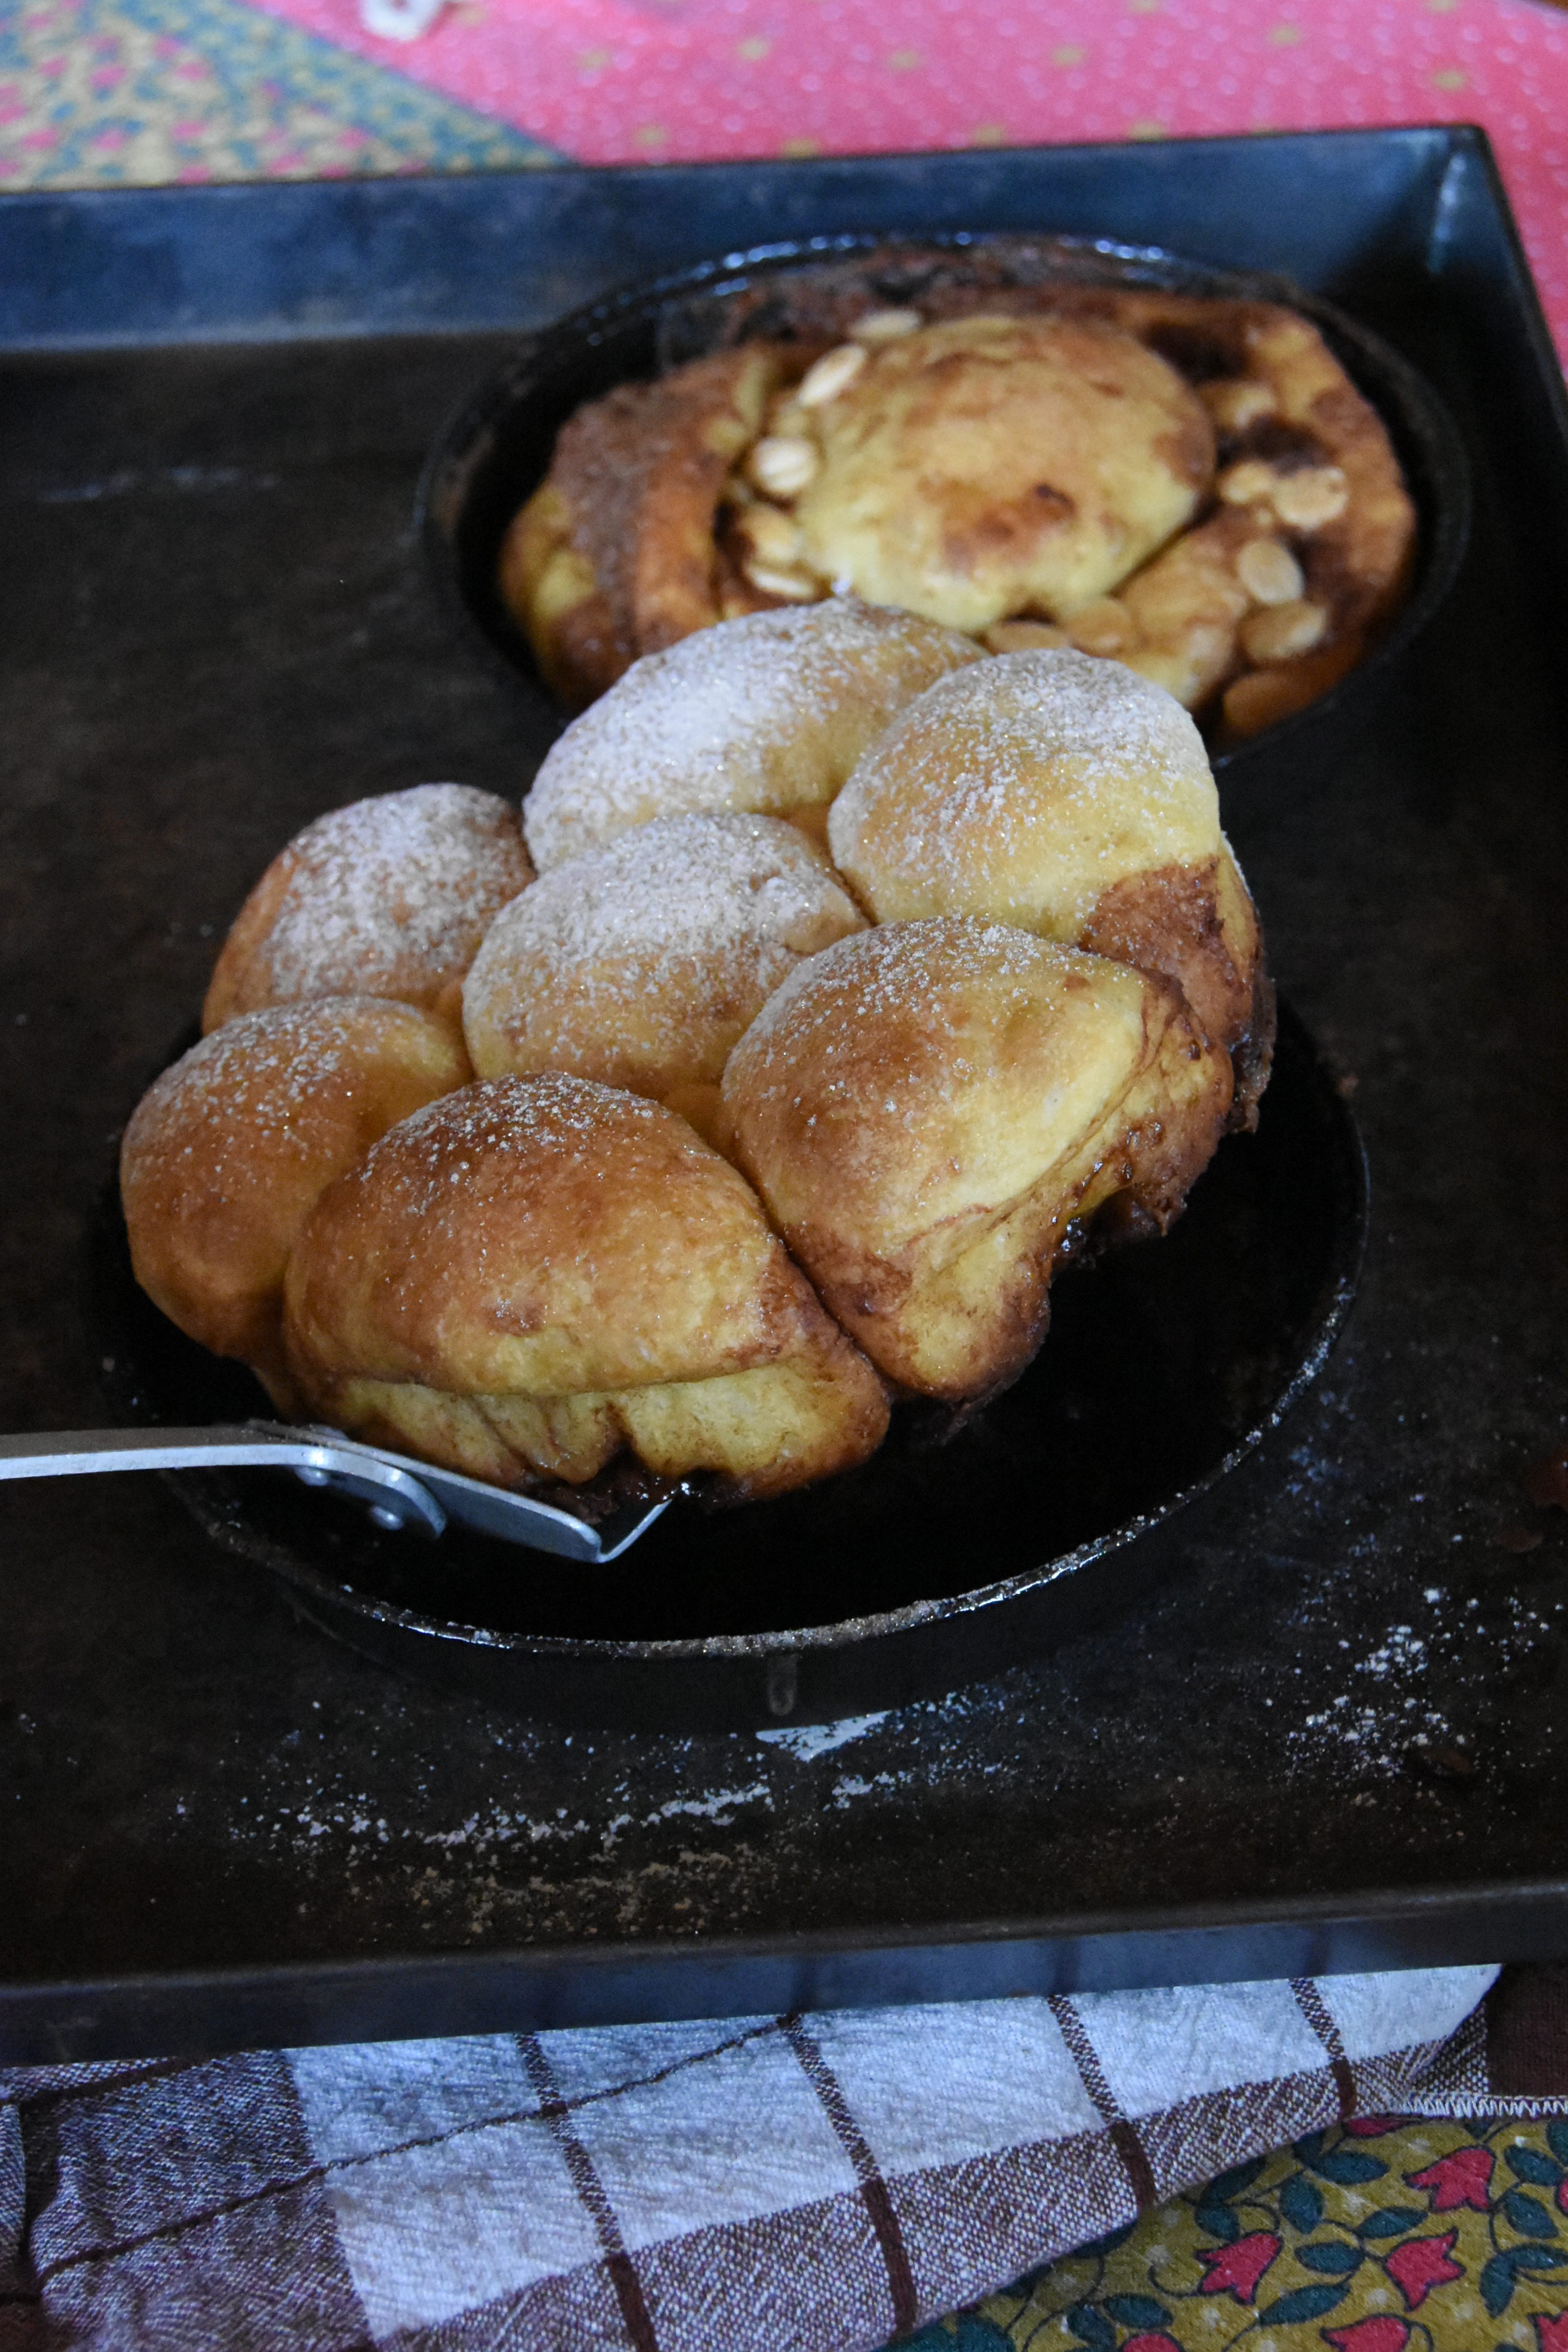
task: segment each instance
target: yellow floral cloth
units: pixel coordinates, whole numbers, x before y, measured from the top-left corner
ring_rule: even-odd
[[[1568,2120],[1468,2122],[1370,2117],[1304,2139],[1150,2211],[1131,2226],[907,2340],[900,2352],[1568,2352]]]

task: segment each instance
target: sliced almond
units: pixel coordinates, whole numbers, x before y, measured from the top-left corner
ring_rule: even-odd
[[[796,399],[803,407],[809,408],[824,404],[840,394],[866,364],[868,352],[858,342],[847,342],[829,351],[808,370],[796,390]]]
[[[755,443],[747,460],[750,476],[758,488],[776,498],[794,498],[807,487],[819,469],[820,457],[816,445],[807,438],[769,435]]]
[[[751,562],[743,565],[746,577],[762,593],[792,602],[817,601],[821,594],[821,584],[815,577],[801,570]]]
[[[1096,599],[1068,617],[1066,625],[1069,642],[1079,650],[1093,655],[1114,657],[1132,642],[1135,633],[1130,614],[1115,598],[1107,596]]]
[[[1237,433],[1275,412],[1275,397],[1265,383],[1247,379],[1218,379],[1200,386],[1200,394],[1217,425],[1224,431]]]
[[[1289,660],[1311,650],[1323,639],[1329,619],[1324,607],[1300,597],[1249,615],[1239,631],[1242,646],[1249,660],[1262,664]]]
[[[916,310],[906,308],[883,308],[867,313],[848,331],[852,338],[861,343],[873,346],[896,341],[918,331],[923,324],[921,314]]]
[[[801,534],[793,519],[780,509],[759,500],[746,510],[739,525],[740,535],[746,544],[748,561],[775,567],[793,567],[801,554]]]
[[[1262,538],[1250,541],[1237,553],[1235,569],[1240,583],[1258,604],[1267,606],[1279,606],[1301,597],[1305,584],[1301,568],[1288,548],[1276,540]]]
[[[983,632],[981,641],[992,653],[1000,654],[1037,649],[1058,649],[1067,647],[1070,642],[1066,630],[1055,625],[1031,619],[1023,618],[1003,621],[993,625]]]
[[[1226,503],[1238,505],[1271,504],[1280,478],[1272,466],[1259,459],[1245,459],[1229,468],[1218,479],[1217,487],[1220,497]]]
[[[1307,469],[1280,478],[1273,493],[1272,503],[1281,520],[1292,528],[1310,532],[1337,519],[1344,510],[1350,498],[1348,479],[1339,467],[1330,466]]]

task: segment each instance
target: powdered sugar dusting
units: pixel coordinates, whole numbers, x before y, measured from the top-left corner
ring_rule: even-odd
[[[216,1186],[222,1186],[229,1151],[245,1159],[262,1143],[296,1150],[302,1162],[316,1150],[310,1115],[331,1097],[341,1099],[371,1084],[376,1065],[395,1059],[437,1076],[442,1058],[457,1063],[445,1034],[412,1007],[363,995],[344,995],[241,1014],[212,1033],[161,1076],[142,1099],[125,1132],[122,1164],[128,1181],[149,1181],[178,1160]]]
[[[800,962],[865,923],[822,856],[789,824],[767,817],[718,813],[656,820],[547,875],[503,912],[487,936],[464,988],[465,1026],[478,1069],[556,1066],[631,1086],[645,1078],[656,1087],[719,1077],[727,1051],[772,991]]]
[[[724,1080],[724,1098],[744,1121],[769,1107],[799,1106],[807,1094],[818,1112],[832,1104],[883,1122],[893,1117],[921,1131],[935,1107],[960,1099],[977,1074],[965,1028],[977,1001],[984,1003],[985,1034],[1003,1034],[1011,1010],[1037,1011],[1043,983],[1074,968],[1106,970],[1099,961],[1013,928],[957,917],[879,926],[849,938],[797,968],[768,1001],[731,1055]],[[878,1042],[902,1033],[901,1048],[883,1055]],[[910,1021],[924,1045],[911,1053]]]
[[[1121,664],[1068,650],[1041,649],[1000,656],[937,682],[907,709],[865,754],[830,812],[829,838],[836,863],[879,905],[889,888],[923,891],[936,902],[918,910],[936,913],[946,892],[966,895],[989,877],[1005,893],[1022,874],[1045,876],[1083,905],[1077,911],[1086,920],[1100,887],[1123,874],[1214,852],[1219,841],[1217,797],[1203,741],[1192,719],[1172,695]]]
[[[982,983],[1016,982],[1022,1001],[1045,965],[1089,961],[1015,928],[957,917],[882,925],[845,940],[797,969],[769,999],[747,1033],[744,1047],[750,1055],[791,1026],[801,1007],[810,1002],[816,1013],[831,1003],[841,1007],[840,1027],[847,1045],[853,1041],[859,1025],[912,1007],[938,1008],[942,1000]]]
[[[314,821],[283,852],[289,877],[270,924],[235,978],[238,1002],[282,1003],[352,990],[430,1003],[444,986],[462,977],[493,917],[532,878],[515,812],[497,796],[458,783],[433,783],[353,803]]]
[[[542,873],[655,817],[706,810],[775,813],[831,799],[870,736],[936,677],[981,656],[970,640],[931,623],[843,597],[746,615],[697,632],[664,651],[645,656],[571,725],[545,759],[524,807],[524,827],[532,858]]]
[[[519,1157],[584,1166],[605,1177],[616,1168],[616,1156],[641,1140],[677,1153],[689,1142],[692,1151],[711,1158],[691,1131],[653,1102],[566,1074],[548,1073],[523,1078],[507,1076],[477,1084],[441,1097],[391,1129],[363,1160],[356,1173],[363,1183],[389,1184],[417,1217],[437,1217],[450,1208],[453,1187],[467,1192],[484,1167],[505,1182],[514,1181]]]

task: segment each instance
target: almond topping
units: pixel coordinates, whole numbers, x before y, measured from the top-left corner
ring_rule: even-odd
[[[828,352],[808,370],[796,390],[796,399],[803,407],[810,408],[826,404],[839,395],[866,364],[868,352],[860,343],[846,342]]]
[[[1068,618],[1067,626],[1068,640],[1077,649],[1093,655],[1114,656],[1131,642],[1134,633],[1130,614],[1113,597],[1106,596],[1096,599]]]
[[[851,337],[858,342],[870,346],[898,340],[919,330],[924,322],[920,312],[909,308],[884,308],[867,313],[849,330]]]
[[[1300,565],[1289,551],[1276,540],[1260,538],[1247,542],[1237,554],[1235,567],[1239,581],[1257,603],[1266,606],[1279,606],[1301,597],[1305,581]]]
[[[1275,398],[1265,383],[1247,379],[1220,379],[1200,386],[1200,394],[1217,425],[1224,431],[1241,432],[1275,410]]]
[[[748,461],[748,471],[757,486],[775,498],[792,498],[806,488],[819,468],[820,457],[814,442],[804,438],[770,435],[760,439],[752,447]]]
[[[777,508],[760,501],[746,509],[738,529],[748,548],[747,560],[772,566],[793,566],[801,553],[801,533],[791,517]]]
[[[1248,505],[1270,502],[1279,486],[1279,478],[1273,467],[1259,459],[1247,459],[1230,467],[1219,479],[1217,486],[1221,499],[1231,505]]]
[[[1329,466],[1303,471],[1282,478],[1274,490],[1272,501],[1277,513],[1288,526],[1309,532],[1340,517],[1349,501],[1349,483],[1339,467]]]
[[[1070,644],[1067,632],[1056,625],[1026,618],[1004,620],[991,625],[982,633],[982,641],[990,652],[1000,654],[1043,648],[1060,649]]]
[[[821,583],[805,572],[752,562],[743,566],[746,575],[753,587],[765,593],[791,602],[816,601],[821,596]]]
[[[1268,663],[1290,659],[1312,649],[1321,642],[1326,631],[1328,617],[1323,607],[1303,599],[1296,599],[1254,614],[1243,623],[1239,635],[1246,654],[1253,662]]]

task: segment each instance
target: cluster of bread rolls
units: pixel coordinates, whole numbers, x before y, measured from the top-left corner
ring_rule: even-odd
[[[1164,1230],[1227,1128],[1249,1124],[1268,1068],[1273,1010],[1253,905],[1220,830],[1215,785],[1195,726],[1173,696],[1119,664],[1052,648],[982,659],[972,641],[933,622],[847,597],[735,619],[640,661],[561,738],[519,814],[494,796],[446,783],[359,803],[309,825],[262,876],[217,960],[198,1045],[156,1080],[125,1132],[121,1188],[138,1279],[188,1335],[257,1369],[278,1405],[506,1486],[624,1491],[626,1470],[740,1498],[774,1494],[867,1458],[904,1394],[969,1404],[1016,1379],[1044,1338],[1053,1272],[1089,1242]]]

